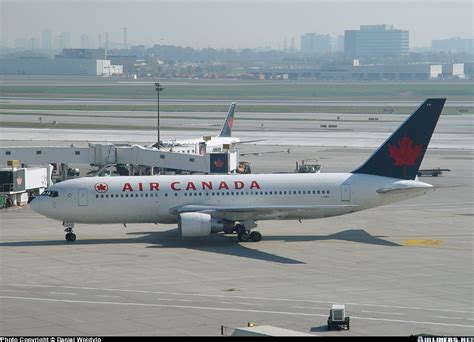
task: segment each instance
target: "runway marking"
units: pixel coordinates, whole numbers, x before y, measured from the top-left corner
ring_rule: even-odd
[[[441,240],[432,240],[414,239],[408,239],[410,240],[405,240],[403,241],[403,245],[408,246],[439,246],[444,242]]]
[[[322,301],[298,299],[275,298],[263,297],[230,296],[229,295],[205,294],[180,293],[157,291],[134,290],[103,288],[69,286],[39,285],[17,284],[0,284],[0,286],[34,287],[55,288],[64,288],[73,289],[90,290],[113,291],[119,292],[136,293],[159,294],[165,295],[188,296],[208,297],[215,298],[257,300],[280,301],[316,303],[321,303],[328,304],[333,302],[331,301]],[[349,302],[345,302],[346,305],[381,307],[406,309],[430,311],[453,312],[474,314],[474,311],[453,310],[449,309],[415,307],[409,306],[411,307],[394,305],[374,304],[357,303]]]
[[[371,311],[369,311],[361,310],[361,312],[370,313],[384,314],[399,315],[405,315],[401,313],[387,312]],[[438,317],[437,315],[436,317]]]
[[[194,300],[180,299],[176,299],[160,298],[156,298],[156,300],[163,301],[172,301],[177,302],[175,301],[182,302],[191,302]]]
[[[324,310],[328,310],[331,308],[329,307],[324,308],[312,307],[296,306],[292,306],[293,308],[306,309]]]
[[[112,298],[121,298],[121,296],[105,295],[94,295],[97,297]]]
[[[433,317],[441,318],[445,318],[459,320],[465,320],[474,321],[474,319],[466,318],[459,317],[445,316],[435,316]]]
[[[76,295],[75,293],[71,293],[57,292],[48,292],[51,294],[67,295]]]
[[[257,306],[264,306],[264,304],[250,303],[234,302],[219,302],[222,304],[240,305]]]
[[[28,291],[20,290],[0,290],[0,291],[9,292],[15,292],[28,293]]]
[[[327,314],[319,314],[311,313],[313,314],[295,312],[275,311],[248,309],[224,308],[177,305],[154,304],[144,303],[120,302],[99,302],[75,300],[45,298],[25,297],[0,296],[0,298],[7,299],[38,301],[62,303],[90,304],[103,305],[116,305],[131,306],[154,307],[159,307],[183,309],[191,309],[202,310],[219,311],[248,312],[270,314],[288,315],[295,316],[327,317]],[[395,322],[402,323],[421,324],[430,325],[459,327],[474,328],[474,325],[467,325],[444,323],[419,321],[399,320],[368,317],[359,317],[351,316],[352,319],[357,319],[379,321]]]

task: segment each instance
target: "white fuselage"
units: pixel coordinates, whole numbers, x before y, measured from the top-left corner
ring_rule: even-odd
[[[212,137],[208,140],[206,141],[202,138],[198,139],[172,140],[167,141],[163,141],[164,144],[187,145],[193,145],[197,144],[201,142],[206,142],[206,146],[208,149],[218,147],[222,148],[222,145],[226,144],[230,145],[235,144],[240,142],[240,139],[235,137],[221,137],[215,136],[217,137]]]
[[[70,180],[56,184],[47,190],[58,192],[56,197],[38,196],[31,203],[32,208],[48,217],[66,222],[83,223],[176,223],[178,215],[172,209],[185,206],[203,206],[213,208],[225,207],[248,208],[239,213],[232,214],[231,221],[281,219],[311,219],[341,215],[395,202],[417,196],[427,192],[431,185],[416,181],[396,179],[371,175],[344,173],[318,173],[316,174],[253,174],[164,176],[110,177],[89,177]],[[381,192],[380,189],[410,189],[410,191]],[[291,206],[291,209],[285,210],[285,206]],[[272,207],[279,208],[272,211]]]

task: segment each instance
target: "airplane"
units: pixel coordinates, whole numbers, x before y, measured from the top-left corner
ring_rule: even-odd
[[[67,241],[75,241],[74,223],[104,224],[116,223],[177,223],[180,234],[184,237],[204,237],[214,233],[236,234],[240,242],[256,242],[262,239],[261,233],[252,231],[260,220],[291,220],[314,219],[342,215],[380,206],[423,195],[433,188],[430,184],[418,181],[417,173],[446,100],[445,98],[429,98],[360,166],[348,173],[245,174],[114,177],[91,177],[68,180],[51,186],[30,202],[30,207],[35,211],[50,218],[63,221]]]
[[[266,139],[261,139],[241,141],[240,139],[232,136],[232,132],[234,121],[234,115],[236,106],[236,102],[232,102],[229,108],[223,125],[218,135],[214,137],[209,135],[206,140],[202,137],[197,139],[168,140],[160,141],[160,146],[170,147],[184,145],[194,145],[205,141],[206,145],[207,149],[211,151],[216,148],[220,148],[221,149],[224,144],[233,145],[241,143],[245,143],[256,142],[265,140]],[[157,147],[156,143],[149,147]]]

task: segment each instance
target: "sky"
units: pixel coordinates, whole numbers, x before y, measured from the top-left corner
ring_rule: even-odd
[[[403,0],[366,0],[360,1],[334,0],[330,1],[272,0],[221,0],[217,1],[199,0],[8,0],[0,0],[0,40],[3,46],[13,47],[15,40],[36,38],[40,43],[42,31],[47,29],[51,31],[56,40],[61,32],[71,32],[73,47],[80,47],[80,36],[86,34],[96,43],[100,32],[104,42],[107,31],[110,42],[123,43],[123,28],[127,27],[127,41],[129,46],[141,44],[148,46],[159,44],[190,46],[194,48],[253,48],[262,47],[283,48],[285,39],[289,48],[294,38],[296,48],[300,46],[300,35],[310,32],[335,36],[343,34],[345,29],[358,29],[360,25],[389,24],[399,29],[409,30],[410,48],[431,47],[431,40],[455,37],[470,38],[474,37],[473,10],[473,0],[435,0],[431,1]]]

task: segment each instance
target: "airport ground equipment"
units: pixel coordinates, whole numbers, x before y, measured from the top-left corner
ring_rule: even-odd
[[[3,198],[4,206],[19,205],[26,204],[31,196],[38,195],[42,193],[44,189],[51,185],[52,185],[51,177],[52,171],[52,166],[21,168],[15,166],[13,167],[0,169],[0,196]]]
[[[190,173],[226,173],[237,168],[238,151],[227,151],[216,153],[206,153],[199,144],[189,147],[181,146],[180,151],[164,151],[153,148],[149,148],[137,145],[93,144],[83,147],[72,146],[68,147],[0,147],[0,164],[5,164],[9,160],[14,159],[19,160],[22,164],[31,165],[61,164],[61,170],[62,180],[68,179],[68,164],[97,166],[100,168],[109,165],[121,164],[135,166],[147,166],[161,170],[167,170],[186,171]]]
[[[322,167],[317,159],[305,159],[307,160],[302,160],[300,165],[297,161],[296,163],[296,167],[295,172],[298,173],[319,173]]]
[[[344,326],[348,331],[350,327],[350,317],[346,316],[345,313],[345,305],[343,304],[333,304],[331,308],[329,318],[328,316],[327,324],[328,330],[339,329]]]
[[[420,169],[417,174],[419,177],[422,176],[431,176],[435,177],[440,176],[442,175],[444,171],[451,171],[450,169],[446,169],[436,168],[434,169]]]

